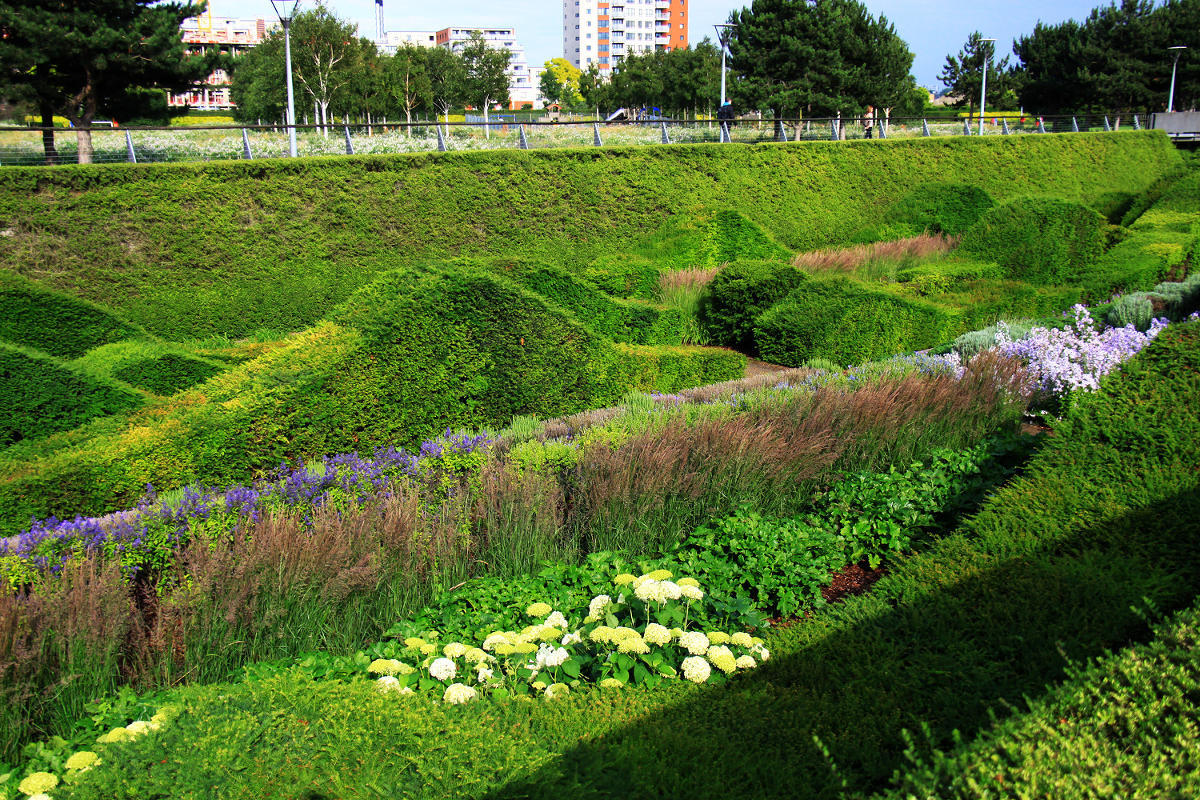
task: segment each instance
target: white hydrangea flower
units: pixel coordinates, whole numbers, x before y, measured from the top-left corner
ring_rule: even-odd
[[[376,688],[381,691],[399,691],[400,688],[398,679],[391,675],[385,675],[375,680]]]
[[[566,628],[568,623],[566,618],[560,611],[554,611],[547,616],[544,623],[545,625],[557,628]]]
[[[554,683],[547,687],[546,688],[544,694],[545,699],[549,700],[565,696],[569,693],[569,685],[562,683]]]
[[[683,660],[681,667],[682,673],[685,679],[695,683],[703,683],[708,680],[711,673],[710,665],[706,659],[698,656],[689,656]]]
[[[643,638],[647,643],[655,645],[665,645],[671,641],[671,631],[664,626],[657,623],[650,623],[646,627]]]
[[[702,632],[685,632],[679,638],[679,644],[694,656],[702,656],[706,654],[710,644],[708,637]]]
[[[569,658],[569,653],[564,647],[554,648],[548,645],[544,645],[539,649],[537,657],[537,664],[539,668],[543,666],[554,668],[560,666]]]
[[[462,683],[454,683],[447,687],[443,695],[444,702],[451,704],[463,704],[475,699],[478,695],[475,689]]]
[[[669,580],[663,580],[658,583],[662,594],[667,600],[678,600],[682,595],[682,587]]]
[[[731,643],[737,646],[745,648],[750,648],[754,645],[752,638],[748,633],[742,632],[738,632],[733,634],[730,638]]]
[[[488,635],[485,639],[482,645],[482,649],[486,651],[490,651],[500,644],[510,644],[510,635],[506,632],[495,632]]]
[[[727,646],[723,645],[716,645],[709,648],[706,655],[710,662],[724,673],[729,674],[733,673],[737,669],[735,657]]]
[[[659,582],[644,576],[634,583],[634,593],[636,597],[644,602],[656,602],[659,595]]]
[[[376,659],[369,664],[368,668],[368,672],[373,674],[388,675],[396,675],[404,665],[399,660],[393,659]]]
[[[707,634],[709,637],[711,645],[727,645],[731,640],[730,635],[724,632],[714,631]]]
[[[440,658],[433,661],[429,668],[430,676],[439,681],[444,681],[452,679],[457,674],[457,666],[454,661],[448,658]]]
[[[138,720],[127,724],[126,729],[131,735],[136,736],[150,732],[152,729],[149,722],[141,720]]]
[[[565,646],[581,643],[582,639],[581,633],[577,631],[575,632],[566,634],[562,637],[561,644]]]
[[[754,669],[757,665],[755,659],[749,655],[741,655],[736,660],[736,667],[739,669]]]
[[[589,606],[588,621],[599,621],[604,615],[607,608],[612,602],[611,596],[606,594],[602,594],[595,597],[590,601]]]
[[[682,597],[691,601],[698,601],[704,598],[704,593],[698,586],[682,585],[678,587]]]
[[[752,649],[752,653],[757,656],[760,661],[765,662],[769,659],[770,654],[768,649],[760,643],[756,643]]]
[[[458,642],[446,643],[442,650],[444,655],[449,658],[456,658],[461,657],[466,654],[469,648],[465,644]]]
[[[477,679],[479,683],[483,683],[489,680],[493,677],[494,673],[492,669],[480,664],[477,670]]]

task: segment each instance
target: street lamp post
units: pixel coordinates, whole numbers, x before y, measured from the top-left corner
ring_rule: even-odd
[[[1175,85],[1177,65],[1179,59],[1183,51],[1188,48],[1185,46],[1171,46],[1166,49],[1173,52],[1174,57],[1173,64],[1167,111],[1168,113],[1173,112],[1173,98]]]
[[[713,26],[716,29],[719,43],[721,47],[721,71],[720,94],[720,104],[722,108],[726,103],[726,51],[729,34],[731,30],[737,27],[735,24],[717,24]]]
[[[289,143],[289,153],[292,158],[297,157],[296,122],[290,48],[290,25],[298,7],[300,0],[271,0],[272,5],[283,26],[285,33],[285,58],[288,111]]]
[[[979,134],[982,136],[984,132],[984,116],[986,97],[986,89],[988,66],[990,59],[990,52],[985,52],[985,58],[983,66],[980,105]],[[994,43],[996,40],[992,38],[979,39],[980,44],[985,43]]]

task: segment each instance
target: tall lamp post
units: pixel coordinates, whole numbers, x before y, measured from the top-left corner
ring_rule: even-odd
[[[1168,113],[1173,112],[1173,98],[1175,86],[1177,64],[1180,57],[1187,46],[1171,46],[1166,49],[1173,52],[1174,57],[1173,64],[1167,111]]]
[[[986,97],[987,76],[990,59],[990,52],[985,51],[985,57],[983,67],[981,90],[980,105],[979,134],[982,136],[984,132],[984,116]],[[993,38],[984,38],[979,40],[980,44],[987,43],[993,43],[997,40]]]
[[[726,103],[726,50],[730,32],[738,26],[729,23],[713,25],[717,32],[718,40],[721,47],[721,63],[720,102],[722,108]]]
[[[289,130],[289,153],[292,158],[297,157],[296,118],[295,112],[290,45],[290,25],[298,7],[300,0],[271,0],[272,5],[283,26],[285,33],[285,54],[288,113],[287,119]]]

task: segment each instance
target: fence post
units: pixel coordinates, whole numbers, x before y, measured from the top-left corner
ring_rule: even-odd
[[[731,136],[727,120],[722,120],[720,124],[720,143],[731,143]]]
[[[443,136],[441,125],[435,125],[435,129],[437,133],[437,150],[440,152],[446,152],[447,148],[445,140]]]
[[[1076,117],[1072,116],[1072,132],[1076,133],[1080,132]]]
[[[777,128],[776,133],[776,137],[777,141],[786,143],[788,140],[785,126],[782,119],[777,119],[776,124]]]
[[[886,130],[887,126],[885,121],[880,120],[876,126],[878,129],[878,139],[886,139],[887,137]]]
[[[243,158],[252,161],[253,157],[246,129],[242,128],[241,132],[243,149]]]
[[[598,122],[593,122],[593,144],[595,147],[599,147],[603,146],[603,141],[602,141],[598,125]]]
[[[1110,124],[1107,116],[1104,116],[1104,128],[1105,132],[1111,132],[1112,128]]]
[[[1002,135],[1010,135],[1011,132],[1006,118],[1002,118]]]
[[[671,143],[665,122],[661,122],[661,144],[669,144]]]
[[[1039,117],[1038,121],[1037,132],[1042,134],[1046,134],[1046,131],[1043,118]]]
[[[931,131],[928,125],[927,120],[923,119],[922,124],[922,135],[925,137],[931,137]]]
[[[1139,120],[1138,115],[1134,114],[1133,117],[1133,125],[1135,130],[1141,130],[1141,125]]]
[[[840,137],[838,131],[837,120],[831,119],[830,122],[831,132],[830,137],[832,141],[838,141]]]
[[[970,126],[967,120],[964,118],[963,125],[963,135],[970,136],[971,134]]]
[[[529,150],[529,144],[524,129],[524,125],[518,125],[519,140],[518,145],[519,149],[525,150]]]
[[[354,155],[354,151],[349,130],[348,125],[344,125],[345,144],[346,154],[349,155]]]
[[[137,160],[132,140],[130,131],[126,130],[125,132],[125,136],[127,148],[127,160],[131,163],[137,164]]]

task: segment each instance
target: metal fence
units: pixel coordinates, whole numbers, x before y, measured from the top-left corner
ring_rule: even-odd
[[[1139,129],[1146,117],[1139,115],[1048,116],[996,116],[980,120],[896,118],[868,125],[862,118],[786,119],[739,119],[725,125],[714,120],[648,120],[614,123],[600,121],[526,122],[514,121],[433,123],[343,124],[324,126],[297,126],[299,156],[323,156],[501,149],[659,145],[710,142],[744,143],[910,138],[923,136],[1014,135]],[[288,128],[281,126],[111,127],[92,128],[93,163],[121,163],[184,162],[288,157]],[[55,158],[47,159],[43,144],[43,128],[0,127],[0,166],[31,166],[49,163],[68,164],[78,163],[77,130],[54,129]]]

